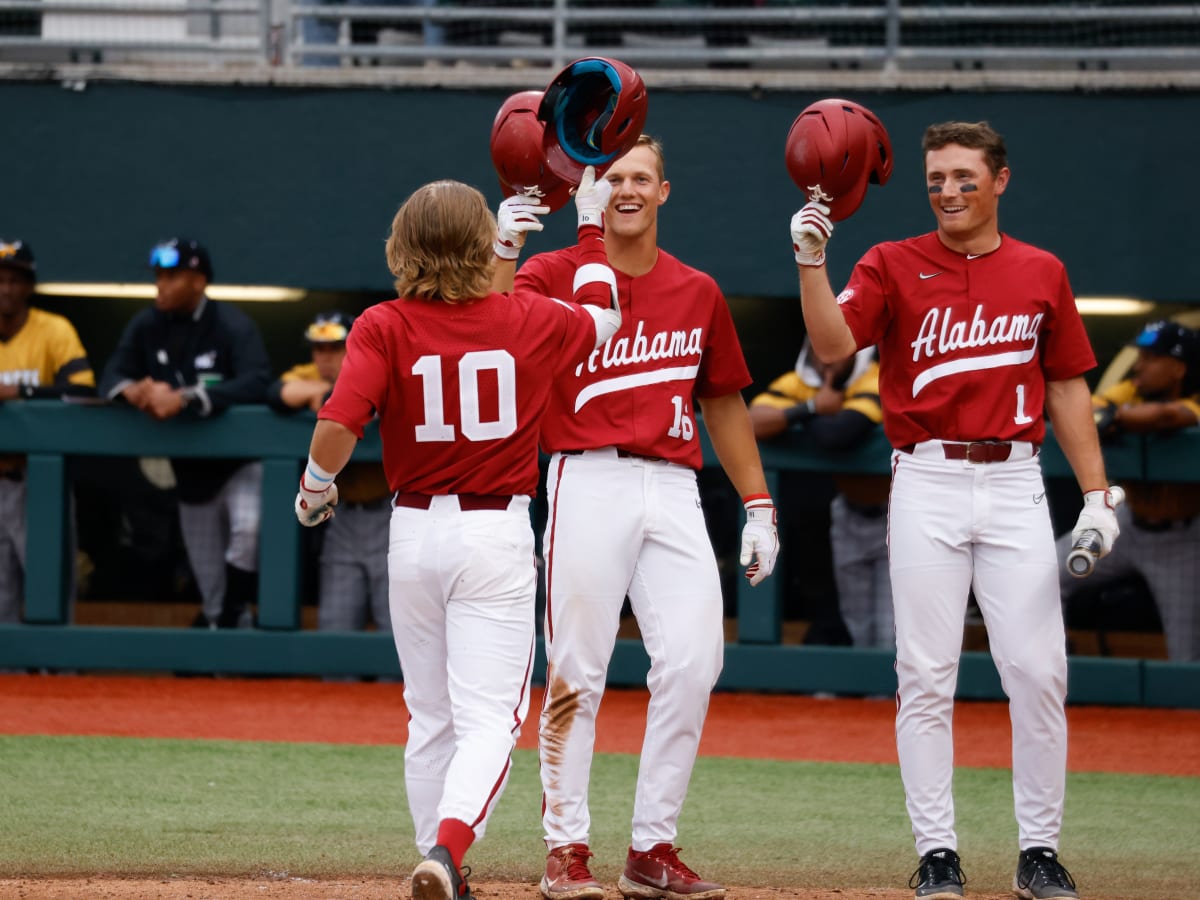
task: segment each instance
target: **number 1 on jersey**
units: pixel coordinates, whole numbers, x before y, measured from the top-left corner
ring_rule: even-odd
[[[1016,387],[1016,413],[1014,420],[1016,424],[1023,425],[1031,423],[1033,420],[1025,411],[1025,385],[1019,383]]]

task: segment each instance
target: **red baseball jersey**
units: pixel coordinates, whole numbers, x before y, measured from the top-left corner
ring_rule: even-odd
[[[537,434],[554,376],[585,357],[596,343],[596,324],[584,307],[517,290],[511,295],[493,294],[467,303],[398,299],[374,305],[357,318],[347,340],[347,354],[331,397],[319,411],[319,418],[337,421],[362,438],[363,427],[379,410],[384,467],[391,490],[432,495],[466,493],[494,495],[535,494],[538,480]]]
[[[861,258],[838,302],[860,348],[879,344],[881,397],[885,431],[893,446],[900,447],[931,439],[1043,441],[1045,383],[1080,376],[1097,364],[1062,263],[1054,255],[1004,235],[997,251],[969,256],[948,249],[933,232],[907,240],[876,245]]]
[[[547,415],[542,424],[541,447],[547,452],[615,446],[639,454],[658,457],[698,469],[703,462],[696,430],[692,398],[716,397],[739,391],[752,383],[727,303],[714,279],[660,250],[654,268],[636,279],[615,269],[623,323],[615,335],[573,370],[555,381]],[[570,297],[578,250],[574,247],[530,257],[517,272],[515,285],[557,297]]]

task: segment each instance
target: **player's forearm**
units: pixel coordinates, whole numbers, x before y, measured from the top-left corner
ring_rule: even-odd
[[[769,494],[749,413],[740,394],[734,393],[714,398],[704,398],[699,401],[703,413],[704,423],[721,466],[741,497]]]
[[[327,419],[320,419],[316,425],[310,446],[310,456],[322,469],[335,474],[341,471],[349,461],[357,443],[357,438],[355,434],[339,422]]]
[[[857,351],[856,341],[840,310],[824,265],[818,266],[798,266],[802,310],[807,333],[818,358],[828,363],[843,359]]]
[[[493,291],[500,293],[509,293],[513,290],[516,270],[516,259],[511,260],[495,257],[495,271],[494,269],[491,285]]]
[[[1122,405],[1115,410],[1114,421],[1118,428],[1125,431],[1138,433],[1167,432],[1197,425],[1196,414],[1187,406],[1181,403],[1172,402],[1150,402]]]
[[[1085,381],[1082,377],[1046,383],[1046,409],[1054,429],[1054,435],[1074,473],[1082,492],[1108,489],[1108,482],[1092,410],[1091,396]]]

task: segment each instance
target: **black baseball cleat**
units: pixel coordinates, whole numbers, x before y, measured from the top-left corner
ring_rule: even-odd
[[[1013,887],[1014,893],[1025,900],[1046,900],[1046,898],[1079,898],[1076,886],[1070,874],[1058,860],[1056,851],[1047,847],[1034,847],[1020,852]]]
[[[474,900],[467,881],[468,868],[463,874],[455,867],[449,851],[443,845],[437,845],[427,854],[425,858],[413,871],[411,892],[413,900]]]
[[[953,850],[948,848],[938,848],[927,853],[923,856],[917,869],[909,879],[909,888],[915,888],[915,897],[924,900],[949,900],[963,896],[963,890],[966,880],[961,868],[959,855]]]

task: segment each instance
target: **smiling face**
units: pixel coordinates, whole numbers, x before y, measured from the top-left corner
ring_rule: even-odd
[[[666,201],[670,191],[670,183],[663,178],[661,159],[652,147],[646,144],[639,144],[614,163],[604,175],[614,188],[606,214],[606,231],[610,236],[631,239],[655,233],[658,207]]]
[[[995,249],[999,242],[998,202],[1008,183],[1010,172],[1005,166],[993,174],[983,151],[952,143],[926,152],[925,158],[926,179],[930,204],[938,222],[938,231],[944,243],[952,249],[966,253],[984,253]]]

